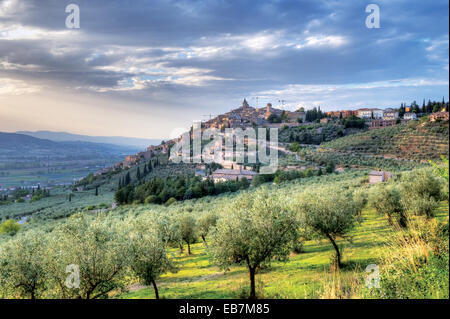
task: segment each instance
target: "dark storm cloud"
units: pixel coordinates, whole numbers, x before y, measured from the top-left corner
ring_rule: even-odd
[[[257,1],[253,0],[117,1],[85,1],[29,0],[25,2],[10,0],[9,8],[0,6],[0,31],[21,26],[26,29],[25,33],[0,36],[0,77],[15,78],[63,88],[76,87],[82,90],[96,90],[108,94],[129,94],[135,98],[153,98],[158,90],[167,99],[183,96],[192,99],[215,95],[224,99],[274,89],[281,89],[288,85],[323,85],[374,82],[408,78],[433,78],[443,80],[448,77],[448,1],[377,1],[381,9],[381,29],[367,29],[365,25],[367,1]],[[65,27],[65,6],[71,2],[79,4],[81,11],[81,30],[68,31]],[[37,34],[26,35],[31,30],[40,30]]]

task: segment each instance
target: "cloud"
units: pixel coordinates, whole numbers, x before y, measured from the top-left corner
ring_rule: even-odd
[[[24,26],[20,25],[10,25],[0,24],[0,40],[11,40],[9,41],[18,40],[39,40],[43,39],[52,40],[62,40],[71,34],[71,31],[68,30],[54,31]]]
[[[212,0],[147,1],[141,0],[127,1],[111,0],[106,7],[101,0],[79,0],[81,23],[81,30],[69,30],[65,28],[65,3],[57,0],[2,0],[0,4],[0,78],[12,80],[0,92],[28,92],[27,87],[49,95],[53,92],[112,101],[121,100],[126,107],[149,108],[163,112],[170,109],[177,113],[188,108],[193,117],[200,117],[205,111],[219,113],[235,106],[244,97],[265,96],[271,102],[283,99],[331,108],[337,105],[382,104],[390,105],[406,99],[439,98],[448,91],[448,1],[438,0],[431,2],[391,1],[378,1],[381,11],[381,29],[369,29],[365,27],[365,2],[353,1],[282,0],[246,0],[234,1]]]
[[[449,71],[449,38],[448,34],[440,38],[425,42],[430,44],[426,47],[427,55],[426,55],[428,59],[434,62],[440,63],[445,71]]]
[[[282,97],[288,101],[291,109],[296,109],[298,105],[303,106],[311,105],[313,106],[326,105],[333,107],[339,106],[343,107],[352,108],[370,104],[375,106],[380,102],[368,99],[366,100],[359,100],[361,96],[375,96],[378,92],[382,91],[391,95],[397,91],[397,96],[401,96],[402,92],[415,90],[418,88],[445,87],[449,85],[449,80],[427,78],[406,78],[402,79],[396,79],[376,82],[327,85],[288,85],[282,88],[257,92],[252,95],[268,100],[276,100]],[[414,95],[411,99],[418,99]]]
[[[31,85],[23,81],[13,79],[5,78],[0,78],[0,98],[7,96],[22,95],[35,93],[40,91],[41,89],[39,86]]]

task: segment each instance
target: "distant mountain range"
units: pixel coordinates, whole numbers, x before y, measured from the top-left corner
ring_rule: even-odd
[[[66,132],[38,131],[33,132],[29,131],[18,131],[17,134],[22,134],[34,137],[36,138],[45,139],[56,142],[71,142],[78,141],[96,143],[111,144],[139,149],[140,150],[146,149],[149,145],[156,145],[160,144],[161,140],[157,139],[147,139],[127,137],[115,136],[92,136],[68,133]]]
[[[131,153],[140,149],[132,146],[126,146],[104,143],[97,143],[81,141],[70,141],[58,142],[47,139],[38,138],[24,134],[12,133],[6,133],[0,132],[0,156],[9,153],[19,154],[26,156],[31,153],[34,155],[36,151],[40,154],[50,154],[57,156],[67,152],[73,155],[79,155],[87,153],[92,154],[100,154],[103,156],[125,154]]]

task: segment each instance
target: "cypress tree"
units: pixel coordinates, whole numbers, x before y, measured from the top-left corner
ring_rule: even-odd
[[[148,165],[148,171],[151,172],[152,170],[152,160],[149,161],[147,167]]]
[[[129,173],[128,171],[125,177],[125,179],[124,186],[125,186],[129,185],[131,182],[131,178]]]
[[[139,180],[141,179],[141,175],[139,166],[138,165],[136,175],[136,179]]]

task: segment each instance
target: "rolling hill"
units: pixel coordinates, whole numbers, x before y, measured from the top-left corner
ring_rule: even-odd
[[[328,151],[333,151],[343,153],[347,153],[371,155],[380,155],[392,158],[414,160],[426,160],[439,158],[441,154],[448,156],[449,152],[449,122],[432,122],[425,118],[420,121],[415,121],[404,124],[372,130],[344,137],[328,142],[321,144],[321,148]]]

